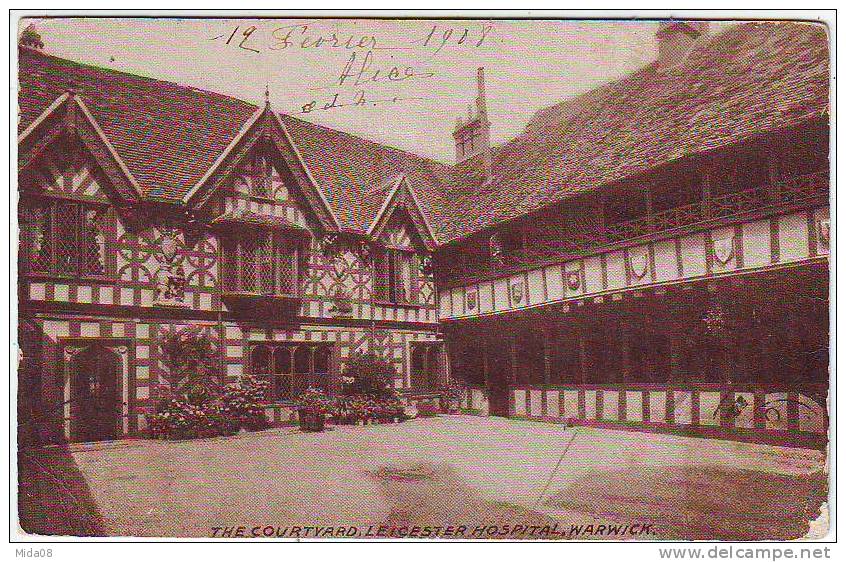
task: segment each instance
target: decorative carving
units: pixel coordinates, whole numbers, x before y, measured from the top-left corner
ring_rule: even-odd
[[[581,278],[581,271],[579,270],[566,271],[567,282],[567,286],[570,291],[580,291],[582,283]]]
[[[432,276],[434,272],[433,262],[433,258],[431,254],[424,254],[420,256],[419,264],[420,274],[428,278]]]
[[[515,304],[521,304],[523,300],[524,294],[523,283],[519,282],[511,284],[511,292],[512,302]]]
[[[179,231],[174,228],[162,227],[157,250],[155,256],[160,266],[153,275],[156,285],[156,304],[171,306],[183,306],[186,281],[185,272],[179,250],[182,244]]]
[[[336,317],[348,317],[352,315],[353,311],[353,307],[349,293],[343,287],[338,287],[335,292],[333,298],[333,303],[328,311]]]
[[[466,302],[468,310],[475,310],[478,302],[478,295],[476,291],[468,291],[466,294]]]
[[[638,279],[642,279],[646,274],[648,270],[648,250],[644,247],[639,248],[633,248],[629,253],[629,263],[632,274]]]
[[[500,233],[495,233],[489,237],[489,251],[492,262],[502,265],[503,261],[503,256],[504,250],[503,241]]]
[[[78,353],[86,349],[89,346],[79,346],[69,345],[64,347],[63,352],[65,361],[69,361],[73,359]]]

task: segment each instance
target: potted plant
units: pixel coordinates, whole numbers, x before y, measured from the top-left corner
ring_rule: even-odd
[[[451,379],[446,384],[441,386],[437,389],[441,397],[441,407],[444,412],[453,414],[459,412],[463,401],[467,391],[466,386],[457,380]]]
[[[333,410],[332,400],[322,390],[315,388],[309,388],[299,396],[295,402],[297,407],[300,426],[301,431],[318,432],[325,430],[325,422],[327,415],[331,414]]]

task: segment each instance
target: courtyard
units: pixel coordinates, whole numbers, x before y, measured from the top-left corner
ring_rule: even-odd
[[[365,426],[332,426],[324,433],[302,433],[293,426],[224,438],[178,442],[134,440],[74,445],[70,448],[27,449],[19,454],[21,525],[27,532],[45,534],[212,537],[230,533],[242,526],[247,537],[257,528],[290,531],[292,527],[357,527],[363,535],[368,529],[404,529],[420,526],[467,528],[465,538],[653,539],[788,539],[824,533],[827,489],[824,455],[821,451],[666,435],[583,428],[491,417],[441,416],[396,424]],[[540,536],[527,529],[557,528],[556,536]]]

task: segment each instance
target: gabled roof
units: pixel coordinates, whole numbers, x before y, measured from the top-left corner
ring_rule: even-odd
[[[332,208],[304,162],[300,153],[283,123],[267,104],[264,108],[257,110],[206,173],[183,197],[183,203],[200,206],[214,193],[216,188],[227,181],[242,161],[261,140],[265,146],[272,146],[272,157],[284,162],[283,167],[291,173],[294,181],[307,201],[310,209],[324,228],[330,231],[335,231],[341,228]]]
[[[77,95],[66,92],[55,100],[18,135],[19,156],[18,161],[19,172],[23,172],[43,155],[53,141],[63,136],[72,137],[86,149],[106,175],[110,178],[116,193],[126,201],[133,201],[142,196],[141,187],[99,125],[82,99]]]
[[[140,185],[146,198],[181,204],[189,193],[211,175],[258,117],[261,107],[231,97],[173,83],[73,62],[30,49],[19,49],[19,131],[23,133],[59,96],[71,92],[84,101],[119,155]],[[343,230],[365,233],[376,213],[363,203],[365,193],[389,177],[404,173],[420,190],[435,191],[420,198],[427,203],[436,204],[438,184],[449,175],[450,167],[432,160],[282,114],[277,114],[280,123],[308,173],[317,185]],[[428,217],[431,221],[436,211],[427,208]]]
[[[418,236],[429,250],[433,250],[437,243],[434,233],[426,217],[422,212],[422,207],[414,191],[410,186],[405,175],[399,175],[385,183],[370,198],[370,202],[383,201],[372,221],[366,233],[375,239],[381,234],[397,209],[402,208],[408,215],[417,231]],[[382,192],[387,189],[387,196]]]
[[[680,65],[661,68],[654,63],[624,78],[538,112],[520,135],[493,151],[493,179],[488,185],[454,185],[450,191],[451,219],[440,224],[442,240],[460,238],[496,224],[687,156],[745,141],[760,134],[828,116],[829,106],[829,51],[825,27],[820,24],[789,22],[761,22],[736,25],[712,37],[705,37]]]
[[[451,166],[286,115],[277,115],[305,168],[329,204],[342,230],[364,234],[371,229],[388,197],[392,178],[403,176],[417,199],[424,217],[441,243],[466,237],[478,231],[683,158],[741,142],[761,134],[829,117],[829,51],[824,25],[788,22],[762,22],[737,25],[719,34],[703,38],[683,64],[667,68],[652,64],[622,79],[539,111],[520,135],[494,150],[490,183],[468,182]],[[237,139],[260,108],[232,97],[56,58],[30,49],[19,50],[19,132],[25,131],[57,98],[70,91],[82,101],[147,198],[181,203]]]
[[[31,49],[19,49],[19,131],[24,131],[56,98],[70,91],[84,102],[92,115],[140,185],[146,197],[168,201],[179,201],[182,195],[201,178],[257,108],[251,104],[229,97],[112,70],[85,65],[51,56]]]

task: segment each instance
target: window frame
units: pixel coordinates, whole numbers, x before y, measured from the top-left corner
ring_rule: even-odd
[[[286,236],[284,231],[271,228],[250,227],[232,234],[223,249],[223,265],[225,269],[224,280],[233,287],[235,293],[252,294],[275,297],[300,297],[301,258],[303,254],[302,241],[294,237]],[[265,286],[268,277],[262,275],[262,266],[270,262],[273,288],[269,291]],[[245,278],[247,270],[245,266],[248,262],[254,266],[251,283],[247,284]],[[247,252],[247,243],[254,243],[259,242]],[[284,266],[285,261],[289,267],[286,273]],[[288,280],[283,279],[283,275],[287,275]]]
[[[316,379],[320,379],[323,384],[321,388],[325,391],[331,390],[336,381],[333,357],[335,353],[335,344],[331,342],[309,342],[250,342],[248,346],[247,361],[247,372],[252,376],[269,382],[273,396],[267,398],[270,403],[281,403],[290,402],[296,399],[297,395],[312,386]],[[296,353],[303,348],[308,348],[308,366],[307,373],[297,370]],[[268,358],[267,372],[259,372],[254,361],[255,353],[260,350],[265,350]],[[287,380],[288,396],[278,396],[279,380]],[[325,371],[319,371],[317,357],[320,352],[326,353],[326,360]],[[277,354],[281,351],[287,355],[287,362],[281,366],[277,364]],[[307,384],[297,384],[304,379]]]
[[[420,286],[419,273],[419,256],[414,249],[401,247],[387,246],[375,252],[373,267],[373,288],[374,300],[379,303],[400,306],[420,306],[419,299]],[[408,278],[403,280],[401,269],[402,265],[400,258],[407,260],[408,272]],[[407,282],[407,295],[400,300],[399,286]],[[381,268],[385,269],[380,273]]]
[[[19,211],[19,217],[28,221],[27,213],[32,213],[37,209],[41,209],[44,221],[42,228],[47,225],[49,215],[49,233],[45,227],[43,233],[44,243],[49,244],[47,268],[35,269],[33,255],[36,230],[32,224],[21,221],[23,270],[28,276],[39,277],[99,281],[113,279],[115,275],[115,260],[109,250],[111,249],[110,205],[102,201],[78,197],[64,197],[44,195],[27,197],[23,194]],[[75,216],[72,223],[74,232],[73,257],[75,264],[72,269],[58,264],[57,243],[58,229],[57,210],[61,204],[73,207]],[[80,244],[81,237],[93,233],[94,242],[99,247],[101,272],[85,271],[82,264],[88,244]],[[92,232],[87,232],[86,215],[90,211],[97,213],[99,225],[94,226]],[[102,237],[102,244],[96,240],[97,236]]]

